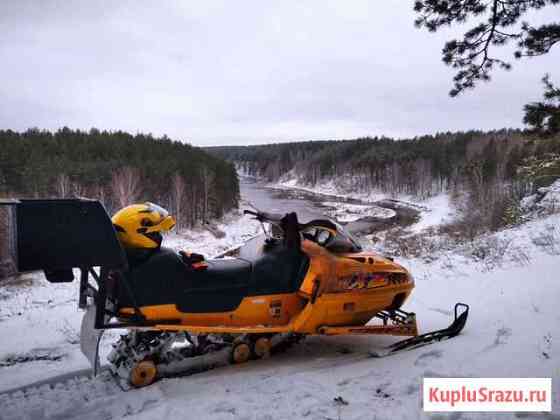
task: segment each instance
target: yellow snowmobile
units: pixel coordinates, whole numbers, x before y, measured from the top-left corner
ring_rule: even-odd
[[[384,354],[455,336],[464,328],[468,314],[468,306],[460,303],[455,305],[455,320],[448,328],[418,336],[415,314],[400,309],[414,288],[414,280],[409,272],[391,259],[363,250],[357,241],[339,225],[328,220],[316,220],[300,224],[295,213],[279,215],[256,211],[245,211],[263,224],[265,232],[263,245],[253,258],[223,258],[206,260],[200,255],[161,248],[161,234],[174,226],[174,220],[164,209],[151,203],[130,206],[117,213],[111,220],[100,203],[94,200],[74,199],[70,200],[21,200],[16,204],[18,264],[20,271],[42,269],[51,283],[73,281],[73,268],[81,270],[79,306],[87,310],[83,324],[82,341],[92,341],[91,327],[98,331],[114,328],[126,328],[129,332],[116,343],[109,358],[113,371],[134,386],[148,385],[159,377],[210,368],[225,362],[242,363],[252,359],[267,357],[308,335],[379,334],[413,337],[393,344]],[[84,351],[94,365],[98,365],[97,348],[101,335],[96,335],[95,355],[89,350]]]

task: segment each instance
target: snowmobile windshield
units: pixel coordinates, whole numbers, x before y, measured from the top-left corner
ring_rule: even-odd
[[[337,223],[333,222],[337,228],[337,232],[335,236],[327,243],[325,247],[332,252],[361,252],[362,248],[356,238],[347,231],[340,225]]]
[[[302,230],[303,237],[320,245],[330,251],[336,253],[349,253],[362,251],[362,247],[355,238],[340,225],[329,220],[329,224],[337,229],[335,230],[325,229],[325,226],[318,225],[314,225],[314,222],[310,222],[307,227]]]

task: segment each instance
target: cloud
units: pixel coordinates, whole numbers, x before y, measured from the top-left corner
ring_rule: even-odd
[[[557,52],[527,62],[516,62],[512,72],[496,74],[494,81],[454,100],[447,96],[453,73],[441,63],[440,51],[444,41],[458,30],[432,34],[413,28],[412,3],[400,1],[296,1],[274,2],[245,1],[171,2],[125,1],[68,2],[47,0],[8,2],[0,4],[0,79],[0,127],[22,130],[34,126],[53,129],[60,127],[118,129],[164,134],[199,145],[256,143],[300,139],[348,138],[367,135],[411,136],[435,131],[520,126],[523,103],[540,98],[542,73],[559,68]]]

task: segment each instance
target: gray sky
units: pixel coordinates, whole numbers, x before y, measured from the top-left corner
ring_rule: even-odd
[[[453,72],[442,63],[440,52],[445,40],[458,31],[453,29],[432,34],[413,27],[412,1],[399,0],[373,1],[102,1],[0,0],[0,128],[23,130],[30,127],[55,129],[63,126],[149,132],[200,145],[240,144],[382,135],[405,137],[448,130],[483,129],[521,126],[523,104],[542,97],[541,77],[548,71],[560,85],[560,47],[543,57],[515,62],[512,72],[495,72],[494,80],[458,98],[448,98]],[[539,20],[559,20],[559,7],[550,7],[535,17]]]

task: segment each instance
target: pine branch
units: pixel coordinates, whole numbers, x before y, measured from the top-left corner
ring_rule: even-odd
[[[515,53],[515,57],[530,56],[546,54],[554,44],[560,41],[560,24],[548,24],[535,29],[525,22],[518,31],[509,29],[515,25],[526,12],[533,9],[539,9],[545,6],[559,4],[560,0],[493,0],[489,2],[480,0],[423,0],[415,2],[414,9],[419,15],[415,21],[417,27],[424,27],[433,32],[443,27],[465,22],[470,18],[483,15],[489,15],[486,20],[465,32],[461,40],[454,39],[447,42],[442,52],[444,63],[458,70],[453,79],[454,86],[449,95],[455,96],[467,89],[475,87],[477,81],[490,81],[490,74],[495,66],[508,71],[511,67],[510,63],[495,56],[492,52],[494,47],[502,46],[517,38],[519,50]]]

